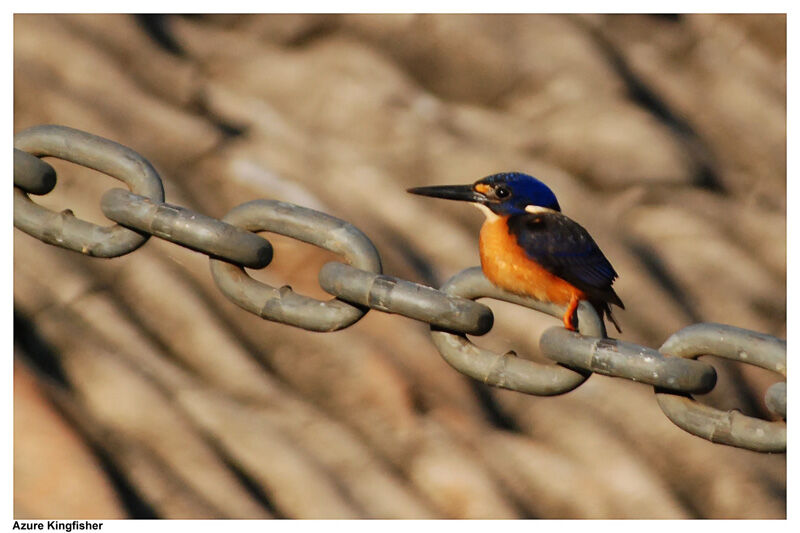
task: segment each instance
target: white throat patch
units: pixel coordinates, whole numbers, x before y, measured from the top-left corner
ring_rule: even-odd
[[[470,204],[477,207],[480,211],[484,213],[487,221],[491,222],[496,220],[500,217],[489,209],[487,206],[481,204],[475,203]]]

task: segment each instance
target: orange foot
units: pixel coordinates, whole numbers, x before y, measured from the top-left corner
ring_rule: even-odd
[[[580,300],[577,295],[573,294],[570,300],[569,304],[565,313],[563,316],[563,322],[566,329],[573,331],[577,330],[577,310]]]

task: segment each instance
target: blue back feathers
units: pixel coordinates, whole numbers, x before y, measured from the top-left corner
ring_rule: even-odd
[[[590,299],[604,300],[623,307],[622,303],[611,288],[612,283],[617,277],[617,273],[587,231],[577,223],[560,213],[551,213],[511,215],[507,220],[509,233],[515,237],[518,245],[524,249],[527,256],[551,273],[563,279],[587,293]]]

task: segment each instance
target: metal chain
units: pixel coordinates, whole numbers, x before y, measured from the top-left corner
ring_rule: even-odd
[[[382,274],[381,258],[369,238],[356,227],[335,217],[296,205],[270,200],[257,200],[235,207],[220,220],[166,202],[160,177],[150,163],[134,151],[106,139],[63,126],[47,125],[28,129],[14,136],[14,226],[46,243],[98,257],[114,257],[134,251],[152,235],[209,256],[212,276],[219,289],[238,306],[263,318],[313,331],[333,331],[353,325],[370,309],[409,317],[430,324],[433,343],[445,360],[459,372],[491,385],[534,395],[557,395],[576,389],[594,373],[636,381],[653,386],[659,405],[669,419],[684,430],[710,441],[762,452],[786,452],[786,381],[770,386],[764,399],[769,409],[783,420],[772,422],[743,415],[737,411],[723,412],[697,402],[690,395],[710,392],[716,384],[715,367],[695,359],[701,355],[714,355],[765,368],[786,377],[786,342],[773,337],[720,324],[695,324],[672,335],[659,350],[607,338],[604,323],[589,303],[581,302],[578,309],[579,333],[553,326],[540,337],[541,353],[559,364],[541,364],[519,357],[513,352],[498,354],[475,346],[466,335],[483,335],[493,327],[492,309],[473,300],[484,298],[506,301],[558,317],[566,311],[560,306],[512,294],[493,286],[476,266],[455,275],[438,289]],[[257,231],[277,232],[342,255],[348,264],[330,261],[319,271],[320,286],[334,298],[324,302],[295,293],[288,285],[277,289],[250,278],[243,268],[263,269],[272,261],[273,248]],[[76,218],[68,209],[58,214],[36,204],[29,195],[45,195],[56,186],[56,172],[41,157],[61,158],[97,170],[126,183],[131,190],[112,189],[102,197],[101,210],[116,225],[105,228]]]

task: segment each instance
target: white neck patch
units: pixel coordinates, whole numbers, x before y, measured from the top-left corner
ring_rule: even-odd
[[[535,205],[528,205],[525,207],[525,211],[532,214],[551,213],[557,212],[555,210]]]

